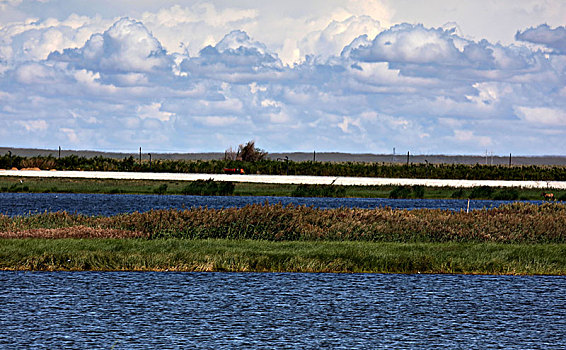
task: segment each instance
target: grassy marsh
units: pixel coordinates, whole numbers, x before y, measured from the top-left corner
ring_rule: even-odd
[[[322,210],[305,206],[249,205],[243,208],[168,210],[155,210],[143,213],[124,214],[108,217],[93,217],[60,212],[11,217],[0,214],[0,270],[141,270],[210,271],[281,271],[314,272],[445,273],[514,274],[543,274],[566,275],[566,204],[552,203],[541,205],[515,203],[496,208],[466,212],[423,209],[409,210],[343,208]]]
[[[200,240],[167,239],[161,240],[122,239],[19,239],[0,241],[0,270],[89,270],[174,271],[309,272],[360,272],[383,273],[457,273],[480,274],[543,274],[566,275],[566,244],[543,244],[539,245],[482,243],[418,243],[370,242],[275,242],[252,240],[224,240],[220,239]]]
[[[12,217],[0,214],[0,238],[29,237],[43,238],[45,234],[55,238],[82,237],[104,238],[105,232],[112,232],[112,237],[118,238],[143,237],[150,239],[180,238],[185,239],[250,239],[276,241],[368,241],[411,243],[416,242],[482,242],[505,243],[566,243],[566,204],[554,203],[541,205],[515,203],[491,209],[455,212],[437,209],[395,210],[388,208],[364,209],[355,208],[319,209],[313,207],[260,204],[248,205],[242,208],[230,208],[218,209],[196,208],[181,210],[153,210],[148,212],[124,214],[107,217],[94,217],[62,212],[37,214]],[[69,230],[54,234],[46,229]],[[76,232],[87,232],[83,234],[67,236]]]

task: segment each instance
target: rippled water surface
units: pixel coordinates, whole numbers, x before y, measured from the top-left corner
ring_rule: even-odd
[[[242,207],[248,204],[259,203],[275,203],[313,206],[324,209],[343,207],[373,208],[386,206],[401,209],[429,208],[433,209],[466,210],[467,200],[410,199],[354,198],[315,198],[228,196],[194,196],[172,195],[122,195],[100,194],[59,194],[47,193],[43,194],[29,193],[0,193],[0,213],[8,215],[25,215],[32,213],[63,210],[88,215],[105,215],[105,216],[137,211],[142,212],[157,209],[204,207],[214,208],[231,207]],[[479,209],[497,206],[508,201],[471,200],[469,209]]]
[[[419,275],[263,273],[167,273],[101,272],[4,272],[0,273],[0,348],[7,349],[229,349],[242,348],[307,349],[560,349],[566,348],[566,278],[541,276],[518,277],[511,276]]]

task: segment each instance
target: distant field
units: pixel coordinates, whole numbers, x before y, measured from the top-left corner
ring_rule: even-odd
[[[292,161],[306,161],[355,162],[406,163],[408,154],[372,154],[368,153],[360,154],[333,152],[297,152],[277,153],[269,153],[268,158],[273,159],[288,157]],[[476,164],[509,165],[509,155],[501,156],[494,156],[458,155],[414,155],[410,154],[410,163],[423,164],[427,163],[436,164]],[[214,152],[204,153],[151,153],[153,160],[216,160],[224,158],[224,153]],[[511,159],[512,165],[566,165],[566,156],[519,156],[512,155]],[[103,152],[84,150],[61,150],[61,157],[73,155],[88,157],[102,156],[110,158],[121,159],[131,156],[138,158],[139,152],[126,153],[112,152]],[[59,156],[59,150],[0,147],[0,155],[6,154],[10,151],[14,155],[26,157],[41,156]],[[146,161],[151,150],[142,150],[142,158]]]

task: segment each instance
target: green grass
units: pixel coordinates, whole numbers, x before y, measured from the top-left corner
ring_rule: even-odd
[[[427,210],[355,209],[343,208],[324,210],[302,206],[250,205],[243,208],[172,210],[158,210],[105,217],[93,217],[61,212],[12,217],[0,215],[0,245],[0,269],[35,270],[143,270],[215,271],[365,272],[384,273],[465,273],[498,274],[543,274],[566,275],[566,204],[537,205],[516,203],[486,210],[463,211]]]
[[[408,273],[520,274],[537,274],[566,275],[566,244],[537,244],[455,243],[391,243],[361,242],[317,242],[307,241],[273,242],[253,240],[185,240],[177,239],[155,240],[131,239],[6,239],[0,241],[0,270],[79,270],[184,271],[331,272]]]
[[[176,181],[89,179],[41,178],[26,178],[20,183],[21,177],[0,177],[0,192],[61,193],[95,193],[118,194],[184,194],[188,182]],[[441,199],[456,198],[473,198],[478,191],[471,189],[459,189],[447,187],[422,187],[422,196],[414,188],[407,191],[401,191],[395,186],[335,186],[341,191],[325,191],[321,193],[333,193],[346,197],[369,198],[376,198],[405,197],[392,194],[407,193],[409,198]],[[242,183],[235,183],[234,196],[292,196],[297,189],[298,185],[277,184]],[[542,200],[542,194],[543,190],[516,188],[517,194],[517,199],[528,200]],[[503,193],[504,189],[496,189],[490,194],[478,197],[478,199],[496,198]],[[552,190],[556,198],[566,200],[566,190]]]

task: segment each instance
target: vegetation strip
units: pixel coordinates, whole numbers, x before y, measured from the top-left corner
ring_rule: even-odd
[[[437,209],[395,210],[388,208],[364,209],[355,208],[321,209],[303,206],[259,204],[249,205],[242,208],[209,209],[205,208],[194,208],[183,210],[153,210],[148,212],[124,214],[107,217],[94,217],[62,212],[37,214],[12,217],[0,214],[0,238],[31,237],[30,232],[49,233],[43,229],[66,229],[67,234],[77,230],[87,235],[56,237],[88,237],[90,231],[94,238],[104,238],[104,232],[112,232],[111,236],[116,238],[143,237],[147,239],[166,239],[171,238],[194,239],[248,239],[278,241],[369,241],[410,243],[415,242],[462,242],[533,243],[566,243],[566,204],[551,203],[542,205],[515,203],[491,209],[455,212]]]
[[[24,157],[7,154],[0,156],[0,169],[22,169],[102,171],[172,173],[193,173],[216,174],[224,173],[224,169],[244,169],[247,174],[320,176],[397,178],[418,179],[451,179],[474,180],[561,181],[566,181],[566,166],[549,166],[523,165],[519,166],[446,164],[406,164],[370,162],[324,162],[306,161],[302,162],[267,160],[262,150],[251,152],[249,157],[239,157],[246,160],[227,159],[223,160],[156,160],[152,161],[139,159],[129,156],[122,160],[99,156],[87,158],[74,155],[59,158],[51,156]],[[248,143],[248,147],[255,148]]]
[[[265,271],[322,272],[428,273],[535,274],[566,275],[566,204],[533,205],[517,203],[487,210],[477,210],[469,213],[432,210],[350,209],[346,208],[323,210],[302,206],[250,205],[240,209],[232,208],[218,210],[202,208],[186,210],[156,210],[144,213],[123,214],[110,217],[92,217],[62,212],[12,217],[0,215],[0,270],[80,270],[179,271]]]
[[[273,242],[257,240],[187,240],[177,239],[155,240],[131,239],[22,239],[0,240],[0,270],[86,270],[106,271],[110,270],[147,271],[227,271],[250,272],[323,272],[408,273],[520,274],[566,275],[566,244],[536,244],[457,243],[325,242],[300,241],[284,242]]]
[[[95,193],[120,194],[215,195],[260,196],[332,197],[385,198],[414,198],[437,199],[459,198],[509,200],[540,200],[544,199],[543,193],[540,189],[479,187],[467,189],[457,189],[449,187],[401,186],[359,186],[313,185],[269,184],[253,183],[221,182],[208,180],[187,182],[181,181],[125,180],[101,179],[41,178],[37,177],[22,179],[18,177],[0,177],[0,192],[53,193]],[[552,194],[556,200],[566,200],[566,190],[552,190]]]

